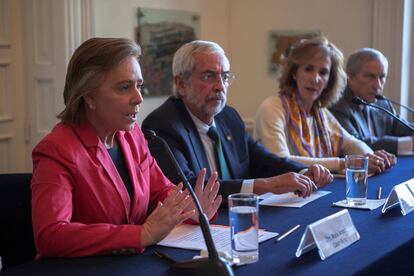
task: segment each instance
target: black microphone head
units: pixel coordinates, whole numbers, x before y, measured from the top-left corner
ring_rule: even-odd
[[[361,104],[365,105],[368,104],[359,97],[355,97],[352,99],[352,103],[354,104],[361,105]]]
[[[386,100],[386,99],[383,95],[379,94],[378,93],[375,97],[376,99],[381,100]]]
[[[156,131],[150,130],[145,130],[144,132],[144,136],[147,140],[151,140],[155,138],[157,136],[155,132]]]

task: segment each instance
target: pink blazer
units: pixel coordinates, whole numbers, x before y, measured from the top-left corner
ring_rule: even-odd
[[[109,254],[142,252],[143,248],[140,243],[141,226],[149,213],[159,201],[163,201],[173,186],[163,174],[148,149],[146,141],[138,125],[131,132],[118,131],[117,136],[133,186],[134,194],[132,205],[126,188],[104,145],[99,139],[94,129],[89,123],[85,123],[80,126],[60,123],[33,149],[32,212],[34,234],[38,257],[55,256],[83,256],[101,254]]]

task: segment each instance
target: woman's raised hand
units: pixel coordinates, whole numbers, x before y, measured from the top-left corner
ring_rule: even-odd
[[[155,209],[146,220],[142,226],[141,235],[141,245],[144,247],[154,244],[160,241],[169,234],[170,231],[178,224],[194,216],[196,212],[195,212],[194,208],[190,209],[186,208],[193,202],[187,191],[182,191],[182,182],[175,187],[164,201],[162,204],[160,201]]]

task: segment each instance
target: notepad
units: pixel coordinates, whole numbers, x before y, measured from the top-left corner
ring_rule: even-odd
[[[202,233],[201,228],[197,225],[182,224],[177,226],[161,241],[156,245],[178,248],[196,250],[206,250],[206,245]],[[210,225],[212,237],[218,251],[225,252],[230,252],[231,248],[230,231],[230,226],[214,225]],[[279,233],[265,231],[260,229],[258,238],[260,243],[267,240],[277,236]]]
[[[277,194],[267,193],[260,196],[261,199],[264,199],[258,204],[267,206],[284,207],[290,207],[299,208],[317,199],[332,192],[327,191],[323,191],[319,190],[312,193],[308,198],[303,198],[293,193]]]

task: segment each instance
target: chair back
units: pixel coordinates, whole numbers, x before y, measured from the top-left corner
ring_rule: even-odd
[[[0,174],[0,255],[2,259],[3,269],[32,260],[36,254],[33,234],[31,214],[31,191],[30,186],[32,174]]]

